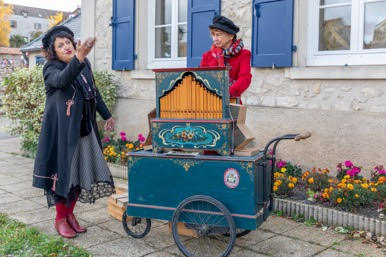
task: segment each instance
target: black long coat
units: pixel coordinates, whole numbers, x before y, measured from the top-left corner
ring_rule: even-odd
[[[82,115],[83,103],[85,99],[82,89],[83,80],[80,76],[81,71],[86,76],[89,83],[93,83],[92,76],[92,72],[88,60],[82,63],[75,57],[67,64],[58,60],[50,60],[45,65],[43,71],[46,93],[46,100],[41,132],[39,139],[37,154],[35,161],[33,180],[33,186],[47,190],[52,189],[56,195],[67,198],[69,187],[70,171],[71,163],[75,149],[80,138],[80,127]],[[96,103],[96,110],[104,120],[110,119],[111,115],[95,86],[93,87]],[[98,139],[99,140],[98,130],[95,115],[90,119]],[[66,115],[67,107],[66,101],[73,99],[74,103],[70,110],[70,116]]]

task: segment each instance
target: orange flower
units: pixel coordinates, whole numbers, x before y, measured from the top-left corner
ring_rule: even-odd
[[[322,196],[323,198],[328,199],[329,199],[329,194],[327,193],[323,193]]]
[[[297,177],[296,179],[295,177],[291,179],[292,184],[293,183],[297,183]]]
[[[278,187],[277,186],[273,186],[273,190],[275,193],[278,189]]]
[[[292,189],[293,187],[294,189],[294,184],[292,183],[288,183],[288,188]]]
[[[377,192],[377,189],[375,187],[371,187],[371,191],[373,192]]]
[[[308,183],[311,184],[315,183],[314,182],[314,178],[312,177],[308,179]]]

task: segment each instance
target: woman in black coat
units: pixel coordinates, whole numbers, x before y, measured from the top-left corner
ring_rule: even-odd
[[[114,127],[114,121],[99,92],[95,85],[89,61],[85,58],[95,44],[95,39],[90,38],[81,45],[80,41],[75,45],[72,31],[64,26],[55,26],[43,38],[43,50],[46,54],[47,59],[43,71],[46,93],[46,100],[41,132],[39,140],[33,175],[33,186],[44,189],[49,207],[55,204],[56,210],[55,228],[61,236],[69,238],[75,237],[77,233],[86,232],[86,228],[80,226],[73,213],[74,208],[77,201],[93,203],[97,199],[111,195],[115,189],[112,177],[102,153],[96,120],[96,112],[98,112],[106,122],[105,129],[110,130]]]

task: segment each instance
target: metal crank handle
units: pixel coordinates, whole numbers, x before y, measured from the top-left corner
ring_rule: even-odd
[[[303,134],[300,134],[295,137],[294,140],[297,141],[298,141],[309,138],[312,135],[311,132],[308,131]]]

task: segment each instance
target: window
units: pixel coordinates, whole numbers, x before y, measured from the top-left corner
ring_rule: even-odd
[[[42,27],[40,23],[35,23],[34,26],[35,31],[36,30],[40,30]]]
[[[149,0],[149,38],[148,51],[149,55],[148,68],[184,67],[186,67],[187,45],[187,0]]]
[[[11,20],[10,23],[11,28],[17,28],[17,21],[13,20]]]
[[[309,5],[308,28],[308,52],[307,65],[373,65],[386,64],[386,0],[312,0]]]

